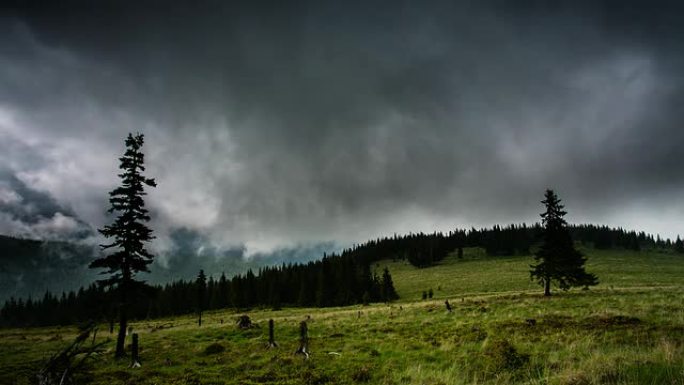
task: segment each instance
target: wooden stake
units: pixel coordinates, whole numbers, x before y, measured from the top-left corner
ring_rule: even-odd
[[[136,368],[141,367],[141,365],[139,359],[138,333],[133,333],[132,336],[131,357],[131,368]]]
[[[273,319],[269,319],[269,337],[268,348],[273,348],[278,347],[278,345],[275,341],[274,336],[274,323]]]
[[[300,324],[300,345],[299,349],[294,353],[304,355],[305,359],[309,359],[308,342],[308,327],[306,321],[302,321]]]

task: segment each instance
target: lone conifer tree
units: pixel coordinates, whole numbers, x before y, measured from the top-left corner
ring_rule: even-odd
[[[99,281],[104,285],[112,287],[118,292],[119,302],[119,328],[115,356],[119,358],[124,356],[124,346],[128,321],[127,314],[127,308],[134,291],[145,283],[135,280],[135,274],[139,272],[149,272],[148,265],[153,261],[153,256],[145,249],[145,243],[153,239],[152,232],[145,224],[150,218],[144,206],[144,186],[157,187],[154,179],[145,177],[140,173],[144,171],[144,154],[140,151],[144,141],[142,134],[133,135],[129,134],[125,141],[126,151],[120,159],[120,169],[124,171],[118,175],[121,179],[121,185],[109,193],[111,207],[108,213],[120,213],[113,223],[98,230],[105,238],[114,238],[111,243],[100,245],[103,250],[112,248],[117,250],[91,262],[89,267],[107,269],[100,274],[108,274],[109,278]]]
[[[551,296],[551,281],[556,281],[560,289],[565,290],[578,286],[588,287],[598,283],[597,276],[585,272],[584,266],[586,259],[579,251],[575,249],[566,222],[563,218],[567,213],[560,203],[561,201],[552,190],[546,189],[545,198],[542,202],[547,210],[541,214],[543,227],[543,243],[535,256],[536,265],[531,265],[531,279],[536,279],[544,288],[544,296]]]
[[[394,287],[392,278],[388,268],[386,266],[383,271],[382,281],[381,286],[381,295],[383,300],[388,302],[394,300],[398,299],[399,297]]]

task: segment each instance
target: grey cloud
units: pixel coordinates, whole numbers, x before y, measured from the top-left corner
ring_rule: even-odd
[[[126,131],[146,132],[150,175],[157,177],[160,186],[150,196],[160,247],[171,251],[175,229],[184,227],[203,234],[226,251],[246,246],[246,255],[321,240],[349,243],[383,234],[537,219],[539,196],[545,187],[556,187],[577,221],[612,222],[624,217],[625,206],[643,216],[676,199],[683,189],[677,151],[682,142],[682,54],[677,43],[684,30],[671,17],[681,10],[675,3],[615,2],[463,2],[421,4],[385,2],[347,3],[318,2],[289,4],[246,3],[150,6],[109,3],[86,6],[40,6],[9,11],[3,24],[0,82],[0,107],[16,117],[3,134],[31,145],[35,149],[49,148],[50,166],[36,166],[28,175],[96,227],[107,220],[102,214],[106,191],[115,184],[115,160]],[[60,166],[74,155],[95,180],[73,177],[79,171]],[[676,211],[665,220],[669,226],[645,229],[673,233],[680,224]],[[81,186],[79,196],[65,185]]]
[[[67,207],[62,206],[47,193],[32,189],[10,172],[6,170],[0,170],[0,232],[8,235],[39,239],[58,239],[81,240],[93,234],[90,226],[82,221]]]
[[[300,244],[290,247],[278,248],[266,253],[260,253],[248,254],[248,250],[243,246],[227,248],[215,243],[212,239],[196,231],[185,228],[173,229],[170,235],[172,245],[168,252],[156,259],[149,277],[150,282],[161,283],[177,279],[193,279],[197,274],[199,269],[203,269],[208,275],[218,278],[222,272],[230,277],[236,274],[244,273],[249,269],[255,271],[260,267],[266,265],[277,265],[294,261],[305,262],[319,258],[325,253],[330,253],[340,250],[340,246],[331,242]]]

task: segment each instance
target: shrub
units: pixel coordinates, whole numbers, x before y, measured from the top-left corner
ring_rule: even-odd
[[[372,378],[371,373],[369,368],[365,366],[364,366],[355,370],[351,375],[351,377],[354,382],[361,383],[369,382]]]
[[[519,353],[515,347],[506,339],[493,340],[485,346],[483,353],[488,366],[493,369],[494,372],[509,371],[515,371],[525,366],[529,360],[529,355]]]
[[[214,343],[207,346],[204,351],[204,355],[209,355],[221,353],[225,351],[225,347],[222,345],[218,343]]]

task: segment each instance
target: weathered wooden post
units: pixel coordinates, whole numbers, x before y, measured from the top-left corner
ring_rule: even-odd
[[[274,336],[274,321],[273,319],[269,319],[269,337],[268,348],[273,348],[278,347],[278,345],[275,341]]]
[[[139,359],[139,353],[138,336],[137,332],[132,334],[131,356],[131,368],[137,368],[141,366]]]
[[[302,321],[300,324],[300,345],[299,349],[294,353],[297,354],[301,354],[305,356],[305,359],[308,359],[309,355],[308,346],[308,329],[306,321]]]

